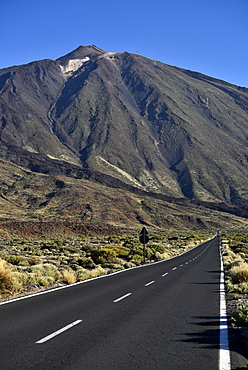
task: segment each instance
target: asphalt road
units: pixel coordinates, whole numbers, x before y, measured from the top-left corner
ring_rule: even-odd
[[[210,370],[219,369],[219,324],[220,302],[219,294],[220,258],[217,237],[178,257],[158,263],[128,270],[118,273],[44,294],[6,304],[0,306],[0,369],[7,370],[43,369],[48,370],[57,369],[112,370],[127,369]]]

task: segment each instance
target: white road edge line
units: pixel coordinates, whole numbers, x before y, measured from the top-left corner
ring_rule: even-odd
[[[221,267],[220,284],[220,337],[219,358],[219,370],[230,370],[231,368],[231,364],[229,347],[228,332],[228,326],[226,312],[225,288],[224,281],[224,275],[223,262],[221,253],[221,249],[220,252]]]
[[[82,320],[77,320],[72,323],[66,326],[51,334],[43,338],[36,342],[34,343],[38,344],[41,344],[49,340],[65,331],[82,322]]]
[[[154,283],[156,281],[150,281],[149,283],[145,284],[146,287]]]
[[[167,272],[163,274],[162,277],[166,276],[167,274],[168,276],[168,272]]]
[[[116,303],[124,299],[132,294],[133,293],[127,293],[126,295],[122,296],[119,298],[113,301],[113,303]]]

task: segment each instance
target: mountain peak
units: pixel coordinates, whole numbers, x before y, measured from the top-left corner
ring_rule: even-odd
[[[41,169],[41,162],[46,174],[53,160],[63,160],[66,173],[77,173],[79,167],[100,173],[107,184],[121,181],[129,186],[134,186],[138,189],[179,197],[215,202],[223,201],[235,204],[248,204],[247,180],[248,162],[247,142],[248,102],[248,91],[215,79],[158,62],[126,52],[120,53],[106,52],[94,45],[79,47],[55,61],[39,61],[23,66],[0,71],[0,88],[1,92],[0,109],[0,157],[23,163],[31,169]],[[15,149],[16,159],[11,151],[10,147]],[[79,166],[76,170],[71,164]]]
[[[57,59],[58,60],[62,63],[60,64],[66,64],[68,60],[77,59],[83,59],[87,57],[97,56],[105,53],[105,51],[101,49],[94,45],[84,46],[82,45],[80,46],[71,52]]]

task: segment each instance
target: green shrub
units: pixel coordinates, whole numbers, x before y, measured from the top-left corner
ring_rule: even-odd
[[[29,258],[28,257],[28,261],[29,265],[33,265],[38,264],[40,260],[38,260],[40,259],[34,256]]]
[[[13,265],[19,265],[21,261],[22,262],[25,261],[25,257],[16,255],[7,255],[5,258],[5,259],[7,262],[12,264]]]
[[[95,264],[92,258],[90,257],[81,257],[83,258],[79,258],[77,262],[79,265],[80,266],[90,268],[94,268],[95,266]]]
[[[235,317],[232,318],[232,320],[235,326],[241,327],[243,326],[248,327],[248,305],[245,305],[238,307]]]
[[[166,238],[164,236],[159,234],[156,234],[152,236],[151,239],[154,240],[163,240]]]
[[[113,249],[108,248],[104,247],[91,251],[91,256],[95,264],[102,264],[108,262],[111,257],[116,257],[116,251]]]
[[[36,274],[40,276],[51,277],[55,281],[59,279],[60,275],[59,271],[56,266],[50,263],[45,263],[43,264],[38,264],[31,267],[31,272]]]
[[[158,243],[154,243],[148,246],[155,252],[164,253],[165,249],[165,246],[162,244]]]
[[[111,243],[115,244],[120,243],[121,238],[120,237],[115,235],[112,235],[108,237],[108,241]]]
[[[125,258],[129,255],[130,249],[126,247],[118,245],[114,245],[116,246],[113,246],[113,248],[116,254],[116,257]]]
[[[144,252],[143,250],[143,246],[141,244],[134,246],[130,251],[128,257],[129,261],[130,259],[134,259],[134,256],[138,256],[143,257]]]
[[[129,261],[134,263],[139,262],[139,264],[143,262],[144,258],[143,259],[143,255],[137,254],[135,254],[131,257],[133,258]]]

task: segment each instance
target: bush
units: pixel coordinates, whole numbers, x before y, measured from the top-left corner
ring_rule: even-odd
[[[116,251],[113,249],[108,247],[104,247],[92,251],[91,254],[91,256],[95,264],[101,264],[105,263],[109,261],[111,257],[116,257]]]
[[[108,241],[111,243],[115,244],[120,242],[121,238],[120,237],[115,235],[112,235],[108,237]]]
[[[243,262],[236,266],[232,267],[229,273],[232,279],[233,283],[237,283],[239,284],[245,282],[245,283],[248,282],[248,263],[244,262]]]
[[[92,258],[88,257],[81,257],[83,258],[79,258],[77,262],[79,265],[80,266],[88,268],[94,268],[95,266],[95,264]]]
[[[76,282],[77,280],[77,276],[75,271],[70,268],[63,270],[62,273],[62,281],[67,284],[72,284]]]
[[[144,259],[142,255],[137,254],[133,255],[131,260],[129,261],[137,264],[136,262],[140,263],[139,264],[143,262]]]
[[[238,327],[244,326],[248,327],[248,305],[243,305],[238,308],[235,317],[231,319],[235,325],[236,326],[240,326]]]
[[[13,265],[19,265],[19,263],[24,261],[25,259],[24,257],[16,255],[7,255],[5,258],[5,259],[7,262],[12,264]]]
[[[0,259],[0,291],[4,292],[10,288],[13,280],[13,273],[12,269],[9,265],[5,260]]]
[[[38,264],[31,267],[31,272],[35,274],[37,277],[37,281],[36,283],[43,285],[47,285],[51,284],[55,281],[59,279],[60,275],[60,274],[56,266],[50,263],[45,263],[43,264]],[[45,279],[50,282],[44,283]]]
[[[152,243],[149,247],[155,251],[153,252],[157,252],[162,253],[165,251],[165,246],[163,244],[155,243],[153,245]]]

